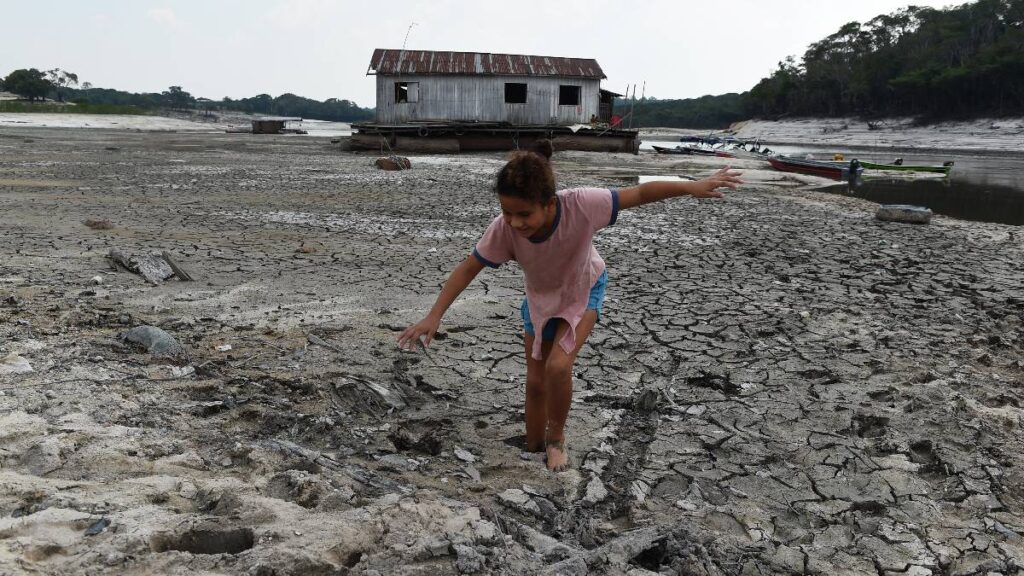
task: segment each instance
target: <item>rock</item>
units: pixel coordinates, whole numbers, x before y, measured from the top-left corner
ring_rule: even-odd
[[[186,366],[182,367],[172,366],[170,370],[171,376],[173,378],[182,378],[190,376],[195,373],[195,368],[192,366]]]
[[[103,532],[110,526],[111,522],[108,518],[102,518],[95,522],[86,529],[84,533],[85,536],[94,536],[99,534]]]
[[[494,544],[497,540],[498,532],[497,526],[493,523],[487,520],[480,520],[474,523],[474,537],[476,542],[488,545]]]
[[[152,284],[156,285],[175,275],[175,271],[162,254],[157,253],[140,256],[128,256],[113,248],[108,255],[109,259],[130,271],[140,275]]]
[[[451,543],[448,539],[440,538],[439,539],[433,540],[426,544],[425,549],[432,557],[440,557],[450,555],[452,546]]]
[[[472,463],[476,461],[476,457],[468,451],[459,447],[454,447],[454,454],[458,459],[468,463]]]
[[[21,461],[32,473],[38,476],[43,476],[60,468],[64,465],[61,458],[59,440],[55,437],[47,437],[32,446],[22,454]]]
[[[103,219],[87,219],[83,221],[84,225],[92,229],[97,230],[108,230],[113,228],[114,226],[109,220]]]
[[[600,478],[595,476],[587,485],[584,501],[593,504],[603,501],[608,496],[608,492]]]
[[[928,208],[909,205],[881,205],[877,210],[875,215],[878,220],[887,221],[925,224],[929,223],[933,212]]]
[[[697,505],[687,500],[678,500],[675,502],[675,506],[685,511],[694,511],[697,509]]]
[[[33,370],[28,360],[14,353],[7,354],[7,356],[0,360],[0,375],[13,374],[17,374],[33,372]]]
[[[411,163],[409,159],[401,156],[394,155],[392,156],[378,158],[375,162],[375,166],[380,169],[391,171],[411,169]]]
[[[388,454],[379,458],[378,462],[383,469],[399,472],[412,471],[418,468],[418,466],[415,461],[399,454]]]
[[[484,567],[486,559],[472,547],[460,544],[454,546],[457,557],[456,566],[460,573],[465,574],[474,574],[480,572]]]
[[[139,345],[152,355],[175,358],[184,356],[185,350],[170,334],[157,327],[144,325],[133,328],[122,335],[122,339]]]
[[[772,560],[772,565],[776,568],[789,573],[800,574],[804,573],[804,555],[800,550],[784,545],[780,545],[776,550]]]
[[[508,489],[497,496],[504,504],[530,514],[538,515],[542,512],[539,507],[524,491],[517,489]]]

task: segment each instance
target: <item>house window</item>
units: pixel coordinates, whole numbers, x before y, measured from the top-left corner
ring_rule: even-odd
[[[395,82],[395,103],[413,103],[418,102],[418,82]]]
[[[559,92],[559,105],[566,106],[578,106],[580,103],[580,86],[561,85]]]
[[[527,102],[527,84],[523,83],[505,83],[505,103],[518,104],[522,104]]]

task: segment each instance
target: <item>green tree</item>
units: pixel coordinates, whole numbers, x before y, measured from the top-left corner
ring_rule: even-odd
[[[11,72],[3,81],[6,90],[29,100],[33,101],[38,98],[43,100],[53,87],[51,83],[45,78],[44,73],[34,68],[31,69],[21,69]]]
[[[77,74],[65,71],[58,68],[54,68],[45,72],[47,79],[55,90],[58,101],[64,102],[64,94],[63,90],[69,87],[78,85],[78,78]]]
[[[192,107],[195,101],[191,94],[183,90],[181,86],[172,86],[161,94],[166,105],[171,108],[183,109]]]

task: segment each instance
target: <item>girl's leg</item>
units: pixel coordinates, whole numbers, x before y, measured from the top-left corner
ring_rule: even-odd
[[[527,450],[531,452],[542,452],[545,448],[545,434],[547,422],[547,414],[546,389],[544,377],[544,360],[535,360],[532,356],[532,349],[535,336],[524,333],[526,361],[526,397],[525,402],[526,442]],[[542,345],[542,352],[544,359],[548,356],[552,343],[545,341]]]
[[[566,470],[569,464],[564,442],[564,432],[565,424],[571,404],[572,388],[572,370],[579,351],[589,336],[597,320],[597,311],[588,309],[577,327],[575,347],[571,353],[567,353],[558,345],[551,346],[550,352],[545,354],[544,369],[544,384],[546,389],[547,419],[546,427],[547,463],[549,469],[556,472]],[[569,326],[566,322],[560,320],[556,333],[555,342],[559,342],[568,330]]]

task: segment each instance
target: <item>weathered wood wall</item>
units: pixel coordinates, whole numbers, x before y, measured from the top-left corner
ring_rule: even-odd
[[[599,113],[600,81],[596,79],[508,76],[377,76],[377,123],[394,123],[424,121],[466,121],[509,122],[515,125],[569,125],[589,122],[591,116]],[[418,82],[417,102],[395,103],[395,82]],[[527,102],[523,104],[505,104],[505,83],[527,83]],[[560,85],[580,86],[580,104],[576,106],[562,106],[558,105]]]

